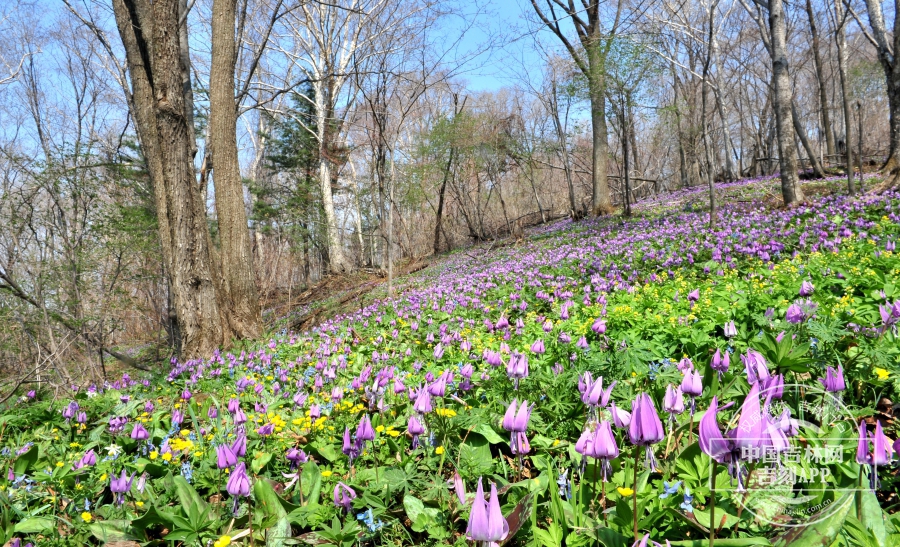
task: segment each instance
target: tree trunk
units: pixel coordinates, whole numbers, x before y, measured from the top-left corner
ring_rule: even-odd
[[[675,66],[673,63],[671,66],[673,78],[673,104],[675,116],[679,158],[679,166],[681,187],[686,188],[689,186],[688,181],[689,181],[688,170],[684,145],[684,141],[685,137],[681,125],[681,113],[678,101],[678,79]]]
[[[707,47],[707,52],[703,68],[701,87],[701,118],[702,136],[706,155],[707,167],[707,180],[709,199],[709,229],[715,228],[716,222],[716,208],[714,184],[714,171],[711,138],[707,112],[708,92],[710,87],[709,80],[709,70],[713,53],[715,9],[719,1],[715,0],[709,8],[709,21]]]
[[[326,78],[313,84],[315,97],[319,163],[318,167],[320,188],[322,195],[322,208],[325,218],[325,233],[328,255],[328,271],[333,274],[348,273],[351,269],[344,255],[339,228],[334,206],[332,187],[332,163],[330,159],[333,132],[330,128],[334,121],[329,114],[329,108],[331,101],[330,76]]]
[[[716,101],[717,111],[722,123],[723,140],[725,159],[725,180],[729,182],[736,179],[732,152],[733,148],[724,104],[719,87],[720,83],[717,80],[714,92]],[[712,58],[711,61],[714,67],[718,70],[719,65],[717,41],[714,32],[711,36],[710,45]]]
[[[576,203],[574,184],[570,166],[565,132],[560,119],[557,95],[556,83],[554,80],[551,88],[554,95],[548,99],[552,110],[551,114],[553,121],[561,157],[563,164],[563,168],[568,190],[569,203],[572,217],[577,219],[579,212]]]
[[[848,193],[852,196],[855,192],[850,141],[852,123],[850,105],[850,95],[847,68],[847,48],[845,34],[846,19],[843,10],[842,0],[835,0],[835,18],[836,22],[835,37],[838,54],[838,67],[842,98],[842,104],[845,132],[845,162],[848,185]]]
[[[773,105],[776,122],[776,138],[779,156],[781,185],[784,204],[789,207],[805,199],[799,182],[794,134],[791,118],[792,92],[786,49],[786,25],[783,0],[769,0],[769,23],[772,49],[771,53],[773,66]]]
[[[830,116],[830,111],[825,78],[819,48],[819,40],[814,12],[812,6],[811,0],[806,0],[806,10],[809,22],[811,34],[814,66],[817,79],[821,112],[821,119],[826,140],[826,150],[828,155],[831,156],[835,154],[835,147],[834,134]]]
[[[872,34],[877,44],[876,50],[878,54],[878,58],[885,73],[886,91],[889,107],[889,132],[890,138],[888,155],[882,169],[887,176],[884,184],[880,189],[900,186],[900,50],[900,17],[894,16],[894,27],[890,33],[886,30],[881,0],[865,0]],[[898,6],[895,0],[894,5],[895,11]],[[848,150],[851,148],[848,138]]]
[[[588,83],[590,100],[592,132],[592,206],[594,215],[610,214],[613,210],[608,181],[608,129],[605,114],[605,74],[604,59],[600,48],[599,35],[587,52],[589,67]]]
[[[211,266],[208,230],[204,206],[194,172],[192,145],[194,127],[188,127],[188,111],[194,105],[186,104],[180,43],[178,0],[112,0],[118,30],[124,46],[133,95],[134,113],[138,135],[154,190],[163,253],[167,266],[184,357],[209,356],[218,347],[227,344],[227,330],[223,327]]]
[[[622,121],[622,142],[623,152],[624,184],[624,211],[626,217],[630,217],[632,213],[631,209],[630,186],[629,161],[629,145],[628,122],[626,118],[626,108],[625,104],[627,95],[623,97],[621,123]]]
[[[815,178],[825,178],[825,173],[823,167],[814,151],[799,117],[795,106],[792,102],[791,109],[791,113],[795,132],[798,137],[810,160],[810,161]]]
[[[236,55],[235,32],[236,0],[214,0],[212,8],[212,54],[210,74],[210,151],[215,192],[215,202],[221,245],[219,266],[221,271],[225,311],[232,331],[240,338],[249,339],[257,338],[261,332],[261,320],[250,238],[247,221],[236,139],[237,114],[234,90],[234,79]]]
[[[438,205],[436,215],[436,220],[434,236],[434,245],[433,243],[434,254],[438,254],[440,251],[439,242],[440,244],[440,236],[443,213],[446,189],[452,165],[455,147],[451,147],[447,164],[444,174],[443,180],[440,188]]]

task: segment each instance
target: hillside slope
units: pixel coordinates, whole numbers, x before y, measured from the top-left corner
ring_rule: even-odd
[[[251,351],[177,363],[165,378],[121,378],[106,385],[81,388],[67,401],[26,394],[2,415],[1,464],[10,471],[0,481],[0,545],[14,537],[55,545],[79,545],[117,540],[150,543],[288,545],[287,537],[310,544],[464,544],[466,536],[518,545],[564,537],[568,544],[622,545],[647,532],[657,541],[706,538],[710,495],[726,523],[719,537],[778,537],[791,519],[790,506],[770,500],[752,508],[741,492],[709,492],[752,477],[733,450],[727,466],[711,467],[697,436],[701,413],[713,406],[705,431],[716,428],[716,403],[735,402],[717,413],[729,439],[749,408],[778,399],[780,418],[766,415],[768,439],[778,429],[779,455],[791,446],[836,436],[836,427],[867,419],[884,451],[883,436],[897,437],[883,400],[897,396],[899,372],[896,324],[900,321],[900,197],[893,193],[849,198],[836,193],[790,211],[767,206],[772,180],[722,185],[723,204],[716,229],[709,231],[701,199],[685,191],[671,203],[647,202],[635,219],[607,218],[542,226],[517,245],[468,248],[400,281],[399,295],[324,321],[308,333],[282,333]],[[831,379],[840,369],[843,401],[823,414],[810,414],[805,403],[827,400],[816,378]],[[857,440],[848,438],[846,459],[826,467],[834,477],[853,477],[862,472],[852,456]],[[868,508],[890,505],[896,475],[882,468],[880,497],[861,496]],[[886,538],[895,531],[891,518],[863,525]],[[839,531],[849,512],[833,511],[829,525]],[[837,483],[818,498],[843,501]],[[815,182],[827,194],[841,182]],[[480,504],[482,489],[497,507]],[[650,410],[672,416],[654,422]],[[790,483],[779,499],[794,499]],[[498,535],[479,528],[489,521]]]

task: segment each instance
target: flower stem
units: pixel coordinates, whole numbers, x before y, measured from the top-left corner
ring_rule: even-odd
[[[634,457],[633,484],[633,532],[635,541],[639,541],[638,528],[637,499],[637,479],[638,475],[637,474],[638,462],[640,450],[640,446],[635,446]]]
[[[709,530],[710,534],[709,539],[709,547],[713,547],[716,533],[714,516],[715,512],[715,488],[717,469],[717,462],[713,458],[712,463],[712,467],[709,509],[710,507]]]

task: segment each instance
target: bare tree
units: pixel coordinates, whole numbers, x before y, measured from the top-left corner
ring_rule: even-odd
[[[740,0],[746,10],[756,22],[760,30],[763,41],[772,61],[772,93],[776,127],[776,136],[779,159],[782,196],[785,205],[789,206],[802,202],[805,198],[800,186],[793,120],[793,94],[787,56],[787,30],[783,0],[753,0],[755,6],[748,5],[748,0]],[[765,11],[769,25],[764,24],[762,18]]]
[[[588,82],[593,138],[592,171],[592,207],[594,215],[612,212],[612,205],[607,177],[608,145],[608,129],[606,119],[606,92],[605,88],[606,58],[613,37],[618,31],[624,6],[622,1],[616,1],[609,30],[603,28],[604,3],[597,0],[582,0],[578,3],[559,0],[545,0],[546,5],[542,7],[537,0],[531,0],[531,4],[540,20],[560,41]],[[581,44],[574,44],[568,37],[569,33],[562,23],[569,18]]]
[[[229,311],[227,315],[231,329],[238,337],[251,339],[260,336],[261,320],[250,238],[245,208],[243,186],[238,158],[237,137],[237,105],[235,101],[236,27],[236,0],[214,0],[212,7],[212,58],[210,76],[209,150],[215,187],[215,201],[221,245],[219,265],[222,276],[222,298]]]
[[[138,134],[154,190],[162,248],[172,289],[180,336],[182,354],[189,357],[210,355],[216,348],[227,343],[231,333],[219,302],[211,259],[210,239],[202,196],[196,181],[193,160],[193,127],[188,125],[190,105],[186,100],[182,76],[187,68],[183,64],[180,37],[183,27],[179,22],[180,12],[178,0],[113,0],[113,11],[126,56],[131,85],[131,97]]]

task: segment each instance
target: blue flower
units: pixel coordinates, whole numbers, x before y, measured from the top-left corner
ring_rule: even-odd
[[[685,512],[689,513],[693,513],[693,506],[692,508],[693,497],[690,492],[690,488],[685,486],[685,491],[683,497],[683,501],[680,506]]]
[[[670,483],[664,481],[663,485],[664,487],[664,492],[658,496],[660,499],[664,499],[672,495],[676,494],[682,483],[682,481],[677,481],[670,484]]]
[[[568,500],[572,497],[572,483],[568,478],[568,474],[569,470],[567,469],[561,474],[560,474],[556,482],[559,487],[559,495],[564,498]]]

